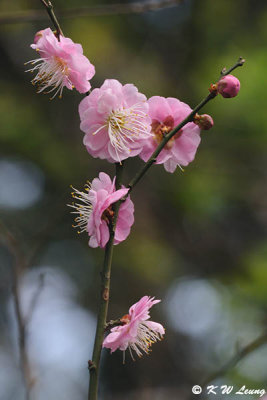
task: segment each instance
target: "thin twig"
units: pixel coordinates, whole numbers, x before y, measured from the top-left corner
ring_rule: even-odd
[[[39,278],[38,286],[37,286],[33,295],[31,299],[29,309],[27,314],[25,317],[24,321],[25,331],[29,324],[31,322],[33,314],[37,306],[42,290],[44,287],[44,279],[45,275],[44,273],[40,273]]]
[[[123,322],[120,318],[116,320],[111,320],[105,324],[105,332],[113,328],[113,327],[120,326],[125,324],[125,322]]]
[[[174,7],[183,2],[185,0],[146,0],[144,1],[138,1],[130,3],[107,4],[61,10],[57,10],[57,15],[61,18],[68,18],[91,17],[111,15],[130,14],[139,14],[150,11],[154,11],[166,8]],[[39,21],[44,21],[47,19],[40,10],[29,10],[9,13],[11,12],[0,14],[0,24],[8,24]],[[44,0],[40,0],[47,9],[48,4]]]
[[[239,57],[236,63],[231,67],[227,70],[226,68],[223,68],[222,72],[221,70],[220,78],[229,74],[238,67],[244,66],[242,65],[245,63],[245,59],[243,57]]]
[[[110,288],[110,281],[113,250],[113,245],[114,241],[116,224],[120,203],[119,201],[114,204],[114,217],[112,225],[110,227],[110,237],[105,249],[105,254],[102,273],[101,274],[101,295],[100,304],[98,312],[98,317],[95,338],[92,360],[89,361],[88,366],[89,364],[90,378],[89,385],[88,400],[97,400],[100,363],[100,359],[105,328],[109,302]],[[121,183],[123,168],[123,163],[116,163],[116,189],[121,188]]]
[[[20,364],[22,375],[24,380],[25,388],[25,394],[26,400],[30,399],[31,378],[30,369],[27,353],[26,346],[26,335],[25,324],[22,313],[19,294],[19,280],[21,275],[25,268],[25,258],[20,248],[19,244],[13,234],[6,228],[4,224],[0,220],[0,233],[6,244],[10,252],[14,258],[14,262],[12,272],[12,292],[14,300],[15,313],[18,327],[19,342]]]
[[[228,371],[235,367],[241,360],[264,344],[267,343],[267,332],[265,332],[265,333],[236,353],[225,365],[216,372],[212,374],[204,380],[201,386],[204,387],[206,386],[213,381],[218,378],[225,375]]]
[[[51,1],[49,0],[40,0],[41,2],[44,6],[56,30],[56,35],[59,41],[60,39],[60,35],[63,36],[63,33],[60,26],[56,16],[54,12],[53,5]]]

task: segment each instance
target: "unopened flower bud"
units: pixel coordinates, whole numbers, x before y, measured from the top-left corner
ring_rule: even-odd
[[[204,130],[208,130],[212,128],[214,124],[213,120],[211,116],[207,114],[199,115],[200,114],[195,114],[193,122],[197,125],[198,125],[200,129]]]
[[[219,93],[225,98],[229,98],[237,96],[238,93],[240,89],[240,82],[235,76],[231,75],[226,75],[219,80],[217,84],[217,88],[218,92]]]

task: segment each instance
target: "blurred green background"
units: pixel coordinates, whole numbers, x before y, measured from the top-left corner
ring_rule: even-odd
[[[267,5],[265,0],[185,0],[179,5],[161,10],[139,14],[77,17],[60,19],[63,32],[74,41],[82,44],[85,54],[96,67],[96,74],[92,81],[92,87],[99,87],[106,78],[115,78],[124,83],[133,83],[148,97],[155,95],[178,98],[193,107],[206,95],[210,83],[215,82],[223,66],[230,67],[240,55],[248,61],[234,73],[241,81],[240,94],[232,100],[218,97],[202,110],[213,116],[215,124],[211,131],[202,133],[202,141],[195,159],[183,172],[167,173],[162,166],[154,166],[131,194],[135,207],[135,222],[130,237],[114,250],[109,316],[113,319],[126,314],[129,306],[146,294],[162,299],[161,303],[152,310],[152,319],[163,323],[166,328],[165,341],[154,345],[152,354],[134,362],[127,354],[126,365],[122,365],[122,354],[118,351],[111,356],[104,350],[101,386],[101,399],[190,399],[191,387],[217,370],[239,349],[266,331],[267,291],[267,196],[266,179],[267,151],[266,84],[267,41]],[[24,63],[37,57],[30,47],[35,32],[52,25],[44,11],[44,20],[25,23],[2,23],[0,27],[0,204],[1,220],[15,236],[29,263],[19,283],[23,312],[27,313],[36,290],[41,292],[28,327],[27,346],[33,378],[32,399],[78,400],[86,398],[87,384],[86,361],[90,359],[100,281],[99,274],[103,258],[103,249],[89,249],[87,235],[78,236],[72,228],[72,217],[66,205],[71,200],[69,184],[80,189],[87,179],[91,180],[102,170],[114,176],[114,165],[91,157],[82,144],[83,133],[79,129],[78,105],[82,98],[78,93],[64,90],[63,100],[49,101],[49,96],[37,95]],[[12,256],[3,241],[0,251],[0,366],[0,400],[21,400],[24,395],[18,366],[17,331],[12,308]],[[215,383],[254,388],[267,388],[267,344],[243,360]],[[43,8],[38,0],[0,0],[0,16],[9,13]],[[55,10],[94,5],[96,1],[54,0]],[[138,158],[126,161],[124,180],[126,184],[143,162]],[[38,286],[40,274],[45,278],[43,284]],[[237,398],[233,393],[226,398]]]

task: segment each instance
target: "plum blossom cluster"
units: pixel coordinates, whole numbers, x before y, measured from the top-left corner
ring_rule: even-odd
[[[113,327],[110,332],[103,341],[103,347],[109,348],[112,353],[118,349],[124,352],[128,349],[134,361],[133,351],[140,358],[144,353],[148,354],[150,352],[152,344],[162,339],[165,332],[164,326],[154,321],[149,321],[150,317],[149,311],[152,306],[160,302],[160,300],[156,300],[148,296],[144,296],[136,303],[130,307],[129,312],[120,319],[122,325]]]
[[[119,162],[129,157],[139,155],[145,162],[150,158],[157,147],[167,134],[173,130],[192,110],[188,105],[174,98],[165,98],[158,96],[154,96],[147,100],[145,95],[141,94],[134,85],[130,84],[123,85],[115,79],[106,81],[99,89],[95,89],[85,98],[81,102],[79,108],[81,123],[80,127],[85,134],[83,142],[90,155],[112,162]],[[187,166],[194,158],[200,142],[200,128],[195,122],[191,122],[186,125],[170,139],[156,159],[156,164],[164,164],[165,169],[170,172],[174,172],[177,166]]]
[[[33,68],[29,71],[37,73],[31,83],[38,85],[38,92],[53,92],[53,98],[58,94],[61,98],[64,86],[71,90],[75,87],[79,92],[89,94],[79,103],[80,127],[84,133],[83,142],[89,154],[93,157],[107,160],[112,163],[119,163],[128,158],[138,156],[146,163],[167,135],[172,135],[154,160],[155,164],[163,164],[166,171],[173,173],[177,167],[185,167],[194,160],[201,138],[201,130],[209,130],[213,125],[212,116],[195,114],[193,118],[179,130],[175,129],[192,111],[189,105],[175,98],[169,97],[154,96],[148,99],[132,84],[123,84],[114,79],[106,79],[102,86],[87,93],[91,87],[90,80],[95,75],[95,68],[83,54],[82,46],[61,35],[57,37],[49,27],[36,33],[32,47],[39,54],[39,58],[31,61]],[[75,220],[75,226],[79,227],[81,232],[86,231],[90,237],[89,246],[94,247],[105,247],[110,237],[110,228],[113,222],[114,213],[113,204],[124,197],[127,199],[121,204],[116,226],[114,241],[115,245],[128,237],[133,221],[133,202],[127,197],[128,189],[122,188],[115,190],[115,181],[111,182],[110,178],[105,173],[100,173],[99,177],[93,180],[92,186],[87,186],[85,192],[74,189],[73,195],[76,201],[72,206],[78,215]],[[211,89],[215,94],[219,93],[224,97],[232,97],[236,96],[240,88],[239,80],[230,74],[222,77],[216,84],[211,85]]]
[[[82,46],[65,37],[61,34],[55,35],[49,27],[36,33],[32,47],[37,53],[39,58],[29,61],[32,66],[28,71],[36,74],[32,80],[33,85],[37,86],[38,93],[52,93],[52,98],[61,97],[64,88],[88,94],[79,104],[80,128],[84,134],[83,143],[87,151],[92,157],[106,160],[111,163],[121,163],[126,159],[138,156],[144,161],[163,165],[166,171],[173,173],[177,167],[182,168],[194,160],[201,138],[201,130],[208,130],[214,125],[212,117],[206,114],[200,115],[192,111],[190,106],[176,98],[170,97],[153,96],[149,99],[132,84],[123,84],[115,79],[106,79],[100,88],[95,88],[90,92],[91,86],[90,81],[95,74],[95,68],[83,53]],[[85,232],[89,235],[89,247],[105,248],[109,242],[117,245],[128,237],[134,221],[134,206],[129,195],[130,189],[119,184],[116,189],[116,177],[112,180],[106,173],[100,172],[98,177],[87,183],[83,191],[73,188],[72,196],[74,200],[70,206],[75,217],[74,227],[78,229],[78,233]],[[124,352],[128,349],[133,360],[135,354],[139,357],[150,352],[151,345],[164,337],[165,329],[161,324],[151,321],[149,311],[151,307],[160,302],[153,297],[145,296],[129,308],[129,313],[120,318],[119,325],[114,326],[104,340],[102,346],[110,349],[112,353],[118,349]],[[219,93],[225,98],[235,97],[240,89],[240,82],[233,75],[225,75],[209,88],[213,97]]]

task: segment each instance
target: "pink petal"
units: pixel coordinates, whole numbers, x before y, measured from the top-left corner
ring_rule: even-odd
[[[152,120],[155,120],[160,122],[163,123],[163,122],[167,116],[171,115],[172,113],[171,109],[167,101],[164,97],[158,96],[153,96],[148,100],[149,108],[149,115]]]
[[[103,114],[107,114],[111,112],[116,106],[117,108],[117,100],[116,96],[112,93],[110,89],[100,95],[99,97],[97,107],[97,112]]]
[[[111,333],[107,335],[103,342],[102,347],[110,348],[111,349],[111,353],[120,348],[121,350],[125,350],[127,348],[130,337],[128,333],[128,325],[123,325],[125,326],[116,327],[112,329]]]
[[[195,126],[194,129],[187,128],[185,128],[181,136],[177,139],[176,139],[172,149],[173,158],[180,164],[184,166],[188,165],[189,162],[193,161],[199,144],[201,140],[199,135],[200,131],[198,127]]]
[[[172,98],[170,97],[166,99],[171,109],[171,115],[173,116],[174,120],[174,125],[177,125],[184,119],[189,115],[192,110],[189,105],[175,98]]]
[[[120,189],[111,194],[110,194],[108,199],[109,205],[114,203],[121,199],[122,198],[128,193],[129,189],[130,188],[123,188],[125,189]]]
[[[110,178],[106,173],[100,171],[99,178],[97,178],[93,179],[91,186],[91,190],[89,191],[93,190],[97,191],[103,189],[104,189],[109,193],[113,186],[113,184]]]
[[[168,160],[164,162],[164,167],[167,172],[173,173],[176,169],[178,164],[177,162],[172,160],[173,159],[168,159]]]
[[[108,226],[106,222],[104,221],[102,221],[102,225],[101,223],[99,230],[100,230],[100,247],[103,248],[105,247],[109,239],[110,235]]]
[[[89,240],[89,246],[93,248],[95,248],[99,246],[99,244],[95,236],[91,236]]]
[[[161,334],[162,336],[165,332],[165,329],[164,328],[161,324],[151,321],[147,321],[146,320],[145,325],[152,330],[157,332]]]
[[[105,147],[108,141],[108,138],[107,133],[105,127],[103,128],[102,129],[100,125],[93,125],[88,131],[84,137],[83,142],[84,145],[88,148],[93,151],[99,151],[104,147]],[[93,133],[97,131],[98,129],[98,131],[95,135],[90,132],[91,130]],[[83,127],[81,123],[81,130],[84,130],[84,125]]]

